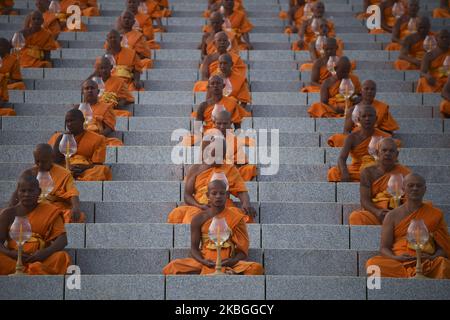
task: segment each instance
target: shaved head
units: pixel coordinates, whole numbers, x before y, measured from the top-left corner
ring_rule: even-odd
[[[384,147],[391,147],[397,150],[397,145],[395,141],[392,137],[388,137],[381,139],[381,140],[378,145],[378,148],[381,149]]]
[[[405,184],[412,181],[415,182],[420,182],[422,184],[426,185],[426,181],[424,177],[416,173],[411,173],[407,175],[404,180]]]
[[[214,188],[219,189],[225,191],[226,191],[227,187],[226,183],[222,180],[214,180],[210,182],[209,181],[208,187],[208,191]]]
[[[376,96],[376,85],[375,81],[371,80],[367,80],[363,82],[361,89],[362,101],[363,99],[364,104],[372,104]]]
[[[335,67],[337,78],[340,79],[346,78],[349,76],[351,69],[351,63],[348,57],[342,55],[336,64],[336,69]]]

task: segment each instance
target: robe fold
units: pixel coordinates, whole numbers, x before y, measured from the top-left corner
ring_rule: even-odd
[[[113,104],[109,103],[102,102],[98,102],[91,106],[93,113],[93,119],[92,123],[88,125],[87,130],[95,132],[101,135],[106,126],[114,131],[116,123],[116,116],[113,109]],[[117,138],[111,137],[106,137],[106,142],[107,146],[123,146],[123,142]]]
[[[22,78],[20,67],[20,63],[15,54],[6,54],[2,59],[2,65],[0,68],[0,75],[1,79],[0,82],[0,92],[6,86],[8,90],[25,90],[26,88]],[[2,95],[0,93],[0,98]]]
[[[20,52],[20,66],[23,68],[48,68],[52,67],[51,62],[44,60],[44,51],[49,51],[58,49],[59,45],[57,41],[55,41],[51,32],[45,29],[41,29],[41,30],[25,38],[25,46]]]
[[[430,62],[429,73],[436,79],[436,83],[432,87],[424,77],[420,77],[417,85],[416,92],[419,93],[440,93],[443,89],[443,88],[447,81],[448,77],[447,72],[444,68],[443,64],[447,56],[450,56],[450,49],[446,52],[441,54]]]
[[[146,40],[147,44],[150,49],[160,49],[160,45],[155,41],[155,37],[154,33],[155,33],[151,17],[147,14],[139,12],[135,15],[135,18],[138,23],[140,28],[139,30],[143,33],[146,38]]]
[[[408,54],[410,56],[412,56],[421,61],[426,53],[424,48],[423,47],[423,41],[420,40],[413,45],[412,46]],[[394,68],[399,71],[404,70],[420,70],[420,67],[413,64],[405,60],[401,59],[397,59],[394,63]]]
[[[134,103],[135,101],[133,94],[129,91],[127,83],[123,78],[115,76],[111,76],[105,83],[105,90],[99,99],[101,102],[113,104],[114,108],[118,106],[119,100],[124,99],[128,103]],[[116,117],[127,117],[131,116],[131,112],[126,110],[114,109],[113,111]]]
[[[440,105],[440,112],[444,114],[447,118],[450,117],[450,101],[445,99],[443,99]]]
[[[142,73],[144,66],[141,60],[135,50],[128,48],[122,48],[120,52],[114,56],[116,63],[111,75],[119,77],[125,80],[128,85],[128,89],[131,91],[138,91],[134,85],[134,71]]]

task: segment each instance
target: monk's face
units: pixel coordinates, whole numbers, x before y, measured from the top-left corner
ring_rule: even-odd
[[[112,66],[109,60],[110,59],[102,59],[101,63],[96,65],[96,70],[99,76],[104,80],[109,78],[111,74]]]
[[[231,120],[230,116],[224,116],[220,115],[216,117],[214,123],[215,128],[219,129],[224,136],[226,136],[226,131],[227,129],[231,129]]]
[[[18,185],[18,197],[19,203],[21,203],[24,207],[28,208],[32,208],[36,206],[41,192],[41,190],[37,181],[36,179],[36,183],[34,183],[26,181],[20,181]]]
[[[224,22],[223,18],[221,14],[213,14],[210,19],[210,24],[212,28],[215,33],[219,32],[222,30],[222,26]]]
[[[315,18],[319,18],[323,17],[323,16],[325,12],[325,7],[323,3],[321,2],[317,2],[313,7],[312,11]]]
[[[446,51],[449,48],[450,44],[450,33],[447,31],[442,31],[438,33],[437,38],[437,46],[442,49]]]
[[[220,70],[224,75],[229,76],[231,73],[232,66],[232,62],[231,59],[225,56],[220,56],[219,59],[219,66]]]
[[[127,3],[127,9],[135,14],[138,12],[138,8],[140,4],[140,1],[138,0],[128,0]]]
[[[48,0],[36,0],[35,3],[36,8],[42,13],[47,11],[49,7],[50,1]]]
[[[218,52],[220,53],[224,53],[228,51],[227,50],[230,44],[229,40],[225,33],[221,33],[217,35],[216,35],[215,39],[214,37],[215,47],[216,47]]]
[[[95,103],[97,100],[99,92],[98,85],[93,81],[85,81],[82,88],[82,93],[85,100],[86,101],[90,103]]]
[[[132,29],[135,22],[135,18],[133,14],[130,13],[132,12],[124,12],[121,17],[121,21],[123,28],[127,30],[131,30]]]
[[[108,48],[113,49],[120,50],[121,46],[121,37],[119,33],[115,32],[109,32],[107,36],[107,42]]]
[[[84,121],[85,121],[84,117],[78,117],[71,113],[67,113],[65,119],[65,124],[68,131],[72,134],[76,136],[84,131]]]
[[[35,150],[34,154],[35,164],[38,168],[39,171],[48,171],[52,168],[53,162],[53,154],[54,153],[41,150],[37,149],[39,150]]]
[[[30,26],[31,29],[35,31],[36,31],[40,30],[43,23],[44,23],[42,15],[40,12],[34,12],[31,17]]]
[[[210,79],[208,83],[208,89],[212,95],[217,96],[221,96],[224,88],[224,84],[223,80],[219,77],[215,77],[211,79]]]
[[[396,145],[394,141],[393,140],[389,140],[385,139],[387,140],[382,140],[379,145],[377,152],[377,154],[381,162],[386,165],[392,165],[396,163],[397,162],[398,154],[398,150]]]
[[[324,50],[325,54],[327,57],[336,56],[337,48],[336,42],[331,41],[327,41],[324,46]]]
[[[374,109],[373,108],[363,107],[361,111],[360,109],[359,119],[361,126],[365,129],[370,129],[374,127],[376,120],[376,113]]]
[[[422,201],[423,198],[426,192],[426,184],[424,180],[420,178],[413,175],[409,175],[405,178],[404,183],[404,187],[406,198],[409,200],[418,201]]]
[[[361,90],[362,96],[363,101],[364,101],[367,103],[372,103],[375,98],[376,94],[376,86],[374,82],[370,81],[365,81],[367,82],[364,82]]]
[[[224,8],[227,10],[232,10],[234,7],[234,0],[224,0],[223,3]]]
[[[430,24],[429,20],[425,19],[419,19],[418,26],[417,25],[417,30],[418,34],[424,37],[429,34],[430,28]]]
[[[209,203],[212,207],[216,207],[220,208],[225,206],[227,200],[228,192],[227,194],[225,183],[216,181],[212,181],[214,182],[209,183],[208,186],[207,196],[209,201]]]
[[[408,8],[408,13],[411,17],[416,18],[420,9],[420,5],[419,5],[418,1],[414,0],[413,1],[409,1]]]

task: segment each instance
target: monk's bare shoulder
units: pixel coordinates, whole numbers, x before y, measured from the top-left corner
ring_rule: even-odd
[[[0,226],[7,225],[9,225],[14,219],[16,214],[16,210],[15,207],[9,207],[0,211]]]
[[[361,175],[360,180],[361,185],[367,186],[369,187],[376,178],[375,178],[377,174],[377,170],[375,166],[370,166],[365,168],[361,171]]]
[[[208,212],[206,211],[202,211],[195,215],[191,222],[191,226],[193,229],[196,228],[201,228],[201,227],[209,218]]]

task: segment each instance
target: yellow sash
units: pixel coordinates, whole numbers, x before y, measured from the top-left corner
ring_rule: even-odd
[[[133,77],[133,75],[127,66],[123,65],[117,65],[115,68],[115,74],[120,77],[132,79]]]
[[[44,56],[44,51],[35,46],[30,46],[26,48],[26,53],[30,56],[37,59],[42,60],[43,60]]]

